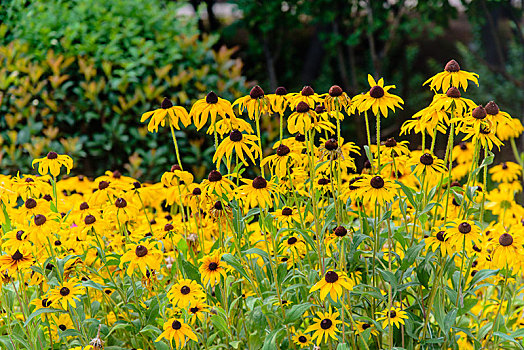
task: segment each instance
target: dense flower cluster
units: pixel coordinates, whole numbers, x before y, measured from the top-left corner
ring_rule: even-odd
[[[144,113],[141,119],[152,133],[170,126],[177,161],[157,183],[142,183],[115,170],[94,179],[60,176],[74,167],[72,158],[52,152],[32,162],[40,175],[21,174],[0,177],[2,243],[0,259],[3,346],[9,349],[181,349],[327,349],[440,348],[445,349],[518,348],[524,335],[524,308],[522,286],[524,262],[524,208],[520,205],[522,157],[493,166],[492,148],[514,143],[524,129],[520,121],[501,111],[494,101],[480,105],[462,96],[471,81],[478,85],[478,75],[463,71],[453,59],[442,72],[425,82],[436,93],[431,103],[402,126],[401,133],[420,133],[422,148],[410,150],[408,142],[381,138],[380,121],[405,103],[391,92],[395,87],[369,76],[370,91],[351,98],[336,85],[325,94],[318,94],[309,86],[294,94],[281,87],[269,96],[258,86],[232,104],[211,92],[188,111],[165,98],[158,109]],[[174,130],[192,124],[215,136],[215,167],[202,182],[184,170]],[[362,148],[342,137],[341,123],[364,117],[368,142]],[[274,116],[280,118],[280,137],[267,154],[261,137],[260,119]],[[434,149],[440,133],[447,139],[445,150]],[[366,155],[364,167],[357,172],[354,156]],[[370,119],[376,120],[376,136],[372,137]]]

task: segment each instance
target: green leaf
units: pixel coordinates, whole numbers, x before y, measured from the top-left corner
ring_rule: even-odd
[[[300,318],[313,304],[309,303],[305,303],[301,304],[297,304],[292,306],[290,310],[286,313],[286,317],[284,323],[287,324],[294,322]]]
[[[219,329],[231,337],[232,336],[227,323],[225,319],[220,314],[216,314],[211,317],[211,321],[215,327]]]
[[[60,309],[48,308],[42,308],[37,310],[31,314],[29,316],[25,322],[24,325],[24,327],[28,327],[27,326],[32,319],[43,314],[49,313],[53,313],[57,312],[59,313],[63,313],[64,311]]]
[[[244,277],[248,282],[252,283],[247,273],[241,264],[236,257],[228,253],[223,255],[222,259],[226,262]]]

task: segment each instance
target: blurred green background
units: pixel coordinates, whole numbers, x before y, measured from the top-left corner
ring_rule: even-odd
[[[494,99],[503,110],[518,118],[524,116],[524,1],[415,1],[263,0],[212,1],[122,0],[3,0],[0,9],[0,168],[2,173],[28,172],[32,159],[52,150],[71,155],[75,161],[74,173],[96,176],[107,170],[116,170],[146,180],[157,180],[176,161],[168,129],[151,135],[139,121],[141,113],[158,107],[164,95],[189,110],[193,102],[212,90],[231,101],[247,93],[254,84],[260,84],[268,94],[280,85],[297,92],[305,85],[310,85],[319,93],[327,92],[331,85],[338,84],[352,96],[368,89],[366,74],[384,78],[406,102],[405,109],[385,121],[384,137],[397,135],[401,124],[418,110],[430,104],[432,93],[421,83],[442,69],[448,59],[455,58],[464,70],[480,73],[480,87],[469,88],[466,95],[482,105]],[[191,127],[177,133],[185,166],[201,179],[211,167],[212,137]],[[362,118],[351,116],[344,121],[343,137],[364,144]],[[269,148],[279,131],[273,117],[263,121],[264,137]],[[408,138],[415,148],[418,140]]]

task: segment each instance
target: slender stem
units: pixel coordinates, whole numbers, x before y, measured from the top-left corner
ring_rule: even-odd
[[[179,166],[180,166],[181,170],[183,170],[182,163],[180,157],[179,150],[176,137],[174,128],[172,124],[170,122],[170,128],[173,142],[175,149],[177,161]],[[216,133],[215,131],[215,135],[216,137]]]

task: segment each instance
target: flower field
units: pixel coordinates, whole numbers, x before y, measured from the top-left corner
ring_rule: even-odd
[[[454,59],[421,86],[435,92],[432,101],[403,125],[394,137],[381,135],[381,122],[406,104],[395,92],[395,86],[368,76],[369,90],[351,98],[336,84],[321,95],[308,86],[292,94],[281,86],[271,95],[256,85],[247,96],[229,102],[211,91],[188,111],[164,97],[158,108],[138,116],[152,134],[167,127],[171,133],[173,167],[164,170],[159,183],[142,182],[110,169],[95,179],[68,175],[75,164],[70,156],[53,152],[33,160],[34,173],[0,177],[1,221],[1,296],[0,349],[92,349],[331,349],[523,349],[524,327],[524,209],[520,204],[523,157],[518,152],[515,141],[524,130],[520,120],[509,115],[493,101],[473,101],[467,98],[467,88],[481,83],[479,75],[462,70]],[[191,125],[215,139],[214,168],[202,182],[185,169],[176,131]],[[358,145],[345,138],[340,126],[357,118],[365,120],[367,145]],[[261,136],[262,119],[271,117],[280,122],[278,142],[269,145]],[[421,146],[418,150],[401,139],[405,134],[416,134]],[[494,164],[494,150],[501,150],[511,160]]]

